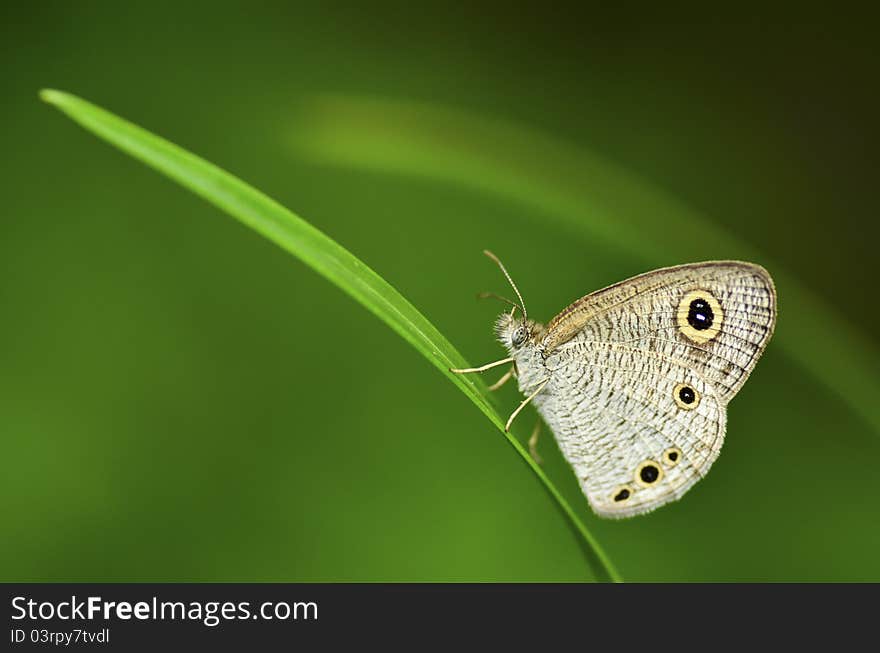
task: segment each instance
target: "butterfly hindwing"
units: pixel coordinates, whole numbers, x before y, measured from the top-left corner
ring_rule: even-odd
[[[623,517],[646,512],[680,496],[705,474],[720,452],[725,432],[726,412],[724,404],[715,394],[713,387],[680,363],[611,343],[591,349],[588,355],[576,348],[561,351],[548,359],[553,388],[547,395],[552,404],[539,402],[539,408],[553,428],[561,449],[575,471],[584,493],[597,513],[604,516]],[[681,401],[680,393],[691,403]]]

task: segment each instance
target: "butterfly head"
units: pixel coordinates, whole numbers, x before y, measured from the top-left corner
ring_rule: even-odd
[[[512,353],[518,350],[524,345],[531,340],[532,335],[536,330],[537,325],[529,320],[521,294],[501,261],[491,252],[484,250],[484,254],[494,261],[499,267],[515,292],[519,300],[518,304],[493,293],[485,293],[480,296],[492,296],[512,305],[513,309],[508,313],[504,313],[497,319],[495,327],[496,336],[505,347]],[[519,319],[516,314],[518,308],[523,316]]]
[[[512,355],[524,349],[527,345],[536,343],[543,335],[546,329],[543,325],[529,319],[518,317],[515,311],[502,313],[495,322],[495,335],[501,343]]]
[[[496,321],[495,330],[496,336],[502,344],[511,352],[517,350],[530,339],[531,335],[528,321],[523,318],[518,318],[513,314],[515,311],[510,313],[506,312],[501,314]]]

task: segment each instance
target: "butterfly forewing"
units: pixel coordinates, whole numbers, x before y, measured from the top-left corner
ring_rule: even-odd
[[[716,387],[719,397],[727,401],[738,391],[762,353],[774,329],[776,313],[776,297],[772,280],[764,268],[750,263],[725,261],[692,264],[663,269],[641,275],[588,295],[572,304],[548,323],[542,346],[546,354],[572,341],[606,343],[617,343],[655,352],[692,366]]]

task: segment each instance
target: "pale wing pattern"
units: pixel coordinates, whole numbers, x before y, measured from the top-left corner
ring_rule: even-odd
[[[581,343],[617,343],[677,360],[695,369],[715,387],[717,397],[726,403],[733,397],[745,381],[766,346],[775,326],[776,310],[776,294],[772,280],[764,268],[755,264],[733,261],[720,261],[685,265],[649,272],[588,295],[572,304],[548,323],[541,345],[545,355]],[[715,300],[712,328],[702,332],[688,327],[688,298],[698,296],[708,294],[707,301]]]
[[[705,475],[720,452],[726,427],[726,404],[742,386],[766,346],[775,326],[776,298],[772,280],[762,266],[730,261],[692,264],[658,270],[628,280],[582,298],[564,310],[548,324],[540,345],[550,379],[546,390],[536,397],[539,409],[553,429],[594,510],[603,516],[623,517],[646,512],[682,496],[700,478]]]
[[[671,358],[617,343],[581,344],[554,352],[547,360],[551,391],[537,396],[538,407],[556,434],[561,450],[575,471],[584,493],[597,514],[608,517],[625,517],[649,511],[682,496],[694,483],[705,475],[719,453],[724,439],[726,418],[725,403],[718,398],[711,383],[693,369]],[[695,391],[695,406],[686,410],[679,408],[673,394],[682,383]],[[639,470],[645,465],[657,467],[658,472],[653,482],[645,483],[639,476]],[[675,460],[669,460],[670,452],[675,452]],[[623,489],[628,496],[619,500]]]

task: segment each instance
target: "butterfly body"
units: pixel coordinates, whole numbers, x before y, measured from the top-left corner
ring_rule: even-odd
[[[760,266],[734,260],[685,265],[653,271],[582,297],[545,325],[506,313],[496,323],[496,334],[514,361],[520,390],[528,397],[548,424],[593,510],[601,516],[619,518],[645,513],[679,498],[706,474],[720,452],[725,436],[727,403],[744,383],[775,329],[776,294],[770,275]]]

